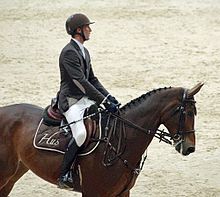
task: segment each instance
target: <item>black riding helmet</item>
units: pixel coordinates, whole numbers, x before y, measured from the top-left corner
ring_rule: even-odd
[[[95,22],[91,22],[87,16],[83,14],[79,13],[75,14],[74,14],[68,17],[68,19],[66,21],[66,30],[68,34],[73,36],[74,35],[76,34],[76,30],[77,28],[81,28],[85,25],[93,24]],[[83,34],[82,36],[84,36]]]

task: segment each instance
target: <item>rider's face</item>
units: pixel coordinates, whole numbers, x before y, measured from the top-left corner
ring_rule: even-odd
[[[85,35],[85,40],[89,40],[90,36],[90,34],[92,31],[89,25],[84,25],[83,27],[84,37]]]

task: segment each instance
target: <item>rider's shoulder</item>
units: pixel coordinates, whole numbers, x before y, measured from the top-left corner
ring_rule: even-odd
[[[61,54],[67,54],[76,55],[77,57],[78,54],[76,48],[71,44],[69,43],[62,49]]]

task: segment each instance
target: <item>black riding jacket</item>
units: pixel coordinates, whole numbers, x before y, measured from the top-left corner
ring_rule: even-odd
[[[67,44],[63,49],[60,55],[59,62],[61,80],[60,85],[60,90],[58,96],[59,107],[62,113],[63,112],[67,111],[71,105],[75,103],[84,96],[88,96],[92,100],[100,104],[109,93],[108,92],[99,81],[95,75],[94,75],[88,50],[85,47],[85,60],[81,51],[78,45],[75,41],[71,39],[70,43]]]

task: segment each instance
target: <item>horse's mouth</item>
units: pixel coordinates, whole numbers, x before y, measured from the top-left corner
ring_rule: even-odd
[[[182,154],[184,156],[186,156],[194,152],[195,152],[195,147],[194,145],[190,145],[186,143],[185,144],[183,140],[182,142],[179,142],[174,145],[175,146],[175,150]]]

